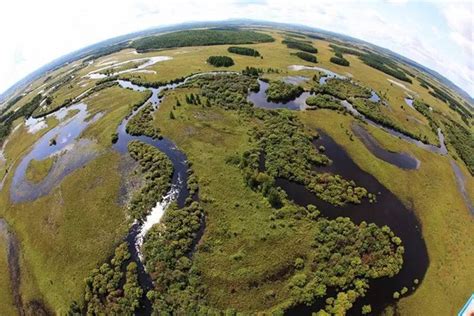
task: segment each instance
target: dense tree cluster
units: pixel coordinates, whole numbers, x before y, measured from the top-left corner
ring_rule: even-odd
[[[102,264],[99,268],[94,269],[85,281],[84,306],[80,306],[77,302],[73,303],[68,315],[81,315],[85,314],[90,315],[133,315],[136,310],[139,306],[143,293],[142,288],[138,285],[137,270],[137,264],[134,262],[130,262],[130,254],[125,243],[123,243],[116,248],[114,257],[107,263]]]
[[[207,63],[208,63],[216,67],[229,67],[234,65],[234,62],[232,58],[228,56],[211,56],[207,59]]]
[[[428,119],[430,127],[435,134],[437,134],[437,130],[439,126],[438,122],[436,121],[432,112],[433,110],[429,105],[417,99],[415,99],[412,104],[415,109]]]
[[[228,47],[228,52],[236,54],[249,56],[258,57],[260,56],[260,53],[256,50],[252,48],[235,46]]]
[[[312,95],[307,98],[306,100],[306,104],[311,108],[323,108],[337,110],[343,109],[343,107],[340,103],[340,101],[336,99],[332,96],[327,94],[315,94],[317,95]]]
[[[325,296],[328,288],[338,289],[337,295],[326,300],[325,312],[338,315],[344,315],[346,311],[350,309],[358,297],[364,296],[368,288],[368,280],[378,278],[391,277],[399,273],[403,264],[403,258],[404,248],[401,244],[401,240],[386,226],[380,228],[376,225],[363,222],[357,226],[348,218],[340,217],[334,220],[319,218],[316,223],[317,228],[314,239],[313,246],[307,265],[310,269],[304,273],[300,273],[293,276],[291,283],[292,298],[296,304],[311,304],[315,298]]]
[[[155,289],[147,293],[147,296],[153,304],[153,309],[160,314],[196,314],[200,307],[204,291],[200,281],[199,273],[195,269],[191,258],[194,242],[201,225],[203,211],[198,202],[192,202],[191,204],[180,209],[173,203],[166,211],[160,224],[153,226],[146,237],[143,246],[143,251],[147,269],[151,274],[156,285]]]
[[[333,78],[326,80],[325,84],[318,87],[316,90],[321,92],[327,94],[331,95],[340,99],[363,98],[370,98],[372,92],[368,88],[358,85],[354,83],[348,79],[344,79]]]
[[[169,33],[156,36],[152,36],[139,39],[132,42],[131,46],[137,49],[138,52],[156,49],[191,46],[204,46],[211,45],[234,44],[247,44],[269,42],[275,41],[272,37],[266,34],[248,30],[230,29],[200,29],[198,30],[188,30]]]
[[[353,49],[351,48],[340,46],[333,44],[329,44],[329,46],[336,54],[348,54],[358,56],[362,56],[364,53],[358,50]]]
[[[445,123],[447,134],[447,138],[449,142],[455,149],[457,153],[460,157],[465,163],[472,176],[474,173],[474,134],[469,130],[453,120],[448,120],[450,121],[445,121]]]
[[[154,138],[160,138],[160,132],[159,128],[154,126],[153,121],[153,114],[154,110],[153,105],[150,103],[144,106],[135,114],[130,118],[126,126],[126,131],[128,134],[137,136],[141,135],[145,135]]]
[[[7,109],[3,110],[0,119],[0,145],[3,141],[10,133],[13,122],[20,117],[29,118],[38,107],[42,100],[43,100],[43,96],[41,94],[37,94],[34,98],[21,107],[15,111],[11,111],[7,112]]]
[[[393,60],[373,53],[368,53],[359,57],[365,64],[371,67],[381,71],[398,79],[407,82],[412,83],[412,80],[407,76],[405,72],[398,67]]]
[[[297,52],[292,54],[298,57],[303,60],[313,63],[317,63],[317,57],[309,53],[305,52]]]
[[[141,220],[146,217],[150,211],[162,198],[169,190],[171,186],[171,181],[173,173],[173,164],[165,154],[153,146],[139,141],[133,140],[128,145],[128,150],[132,158],[137,161],[140,167],[140,171],[144,176],[144,183],[139,191],[134,194],[131,200],[129,208],[129,212],[132,217],[136,219]]]
[[[250,91],[259,91],[259,85],[257,79],[249,76],[231,73],[226,74],[211,74],[199,76],[192,79],[183,86],[186,87],[190,87],[201,88],[201,94],[205,97],[212,101],[212,103],[223,107],[227,109],[234,109],[249,108],[252,104],[247,101],[247,96]]]
[[[268,88],[266,91],[267,100],[275,102],[287,102],[296,98],[301,95],[304,91],[302,87],[281,81],[270,81]]]
[[[263,69],[259,68],[251,67],[247,66],[242,72],[243,75],[257,78],[263,73]]]
[[[288,48],[292,49],[296,49],[305,52],[313,54],[317,53],[319,51],[313,46],[312,46],[310,42],[287,38],[281,42],[286,45]]]
[[[350,65],[349,61],[341,56],[334,56],[330,58],[330,62],[343,66],[348,66]]]

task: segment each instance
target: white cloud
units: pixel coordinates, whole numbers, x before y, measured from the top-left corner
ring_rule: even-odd
[[[474,34],[473,36],[474,28],[474,15],[473,2],[461,3],[455,2],[453,3],[446,3],[442,4],[441,9],[447,21],[447,23],[450,29],[450,35],[455,42],[464,49],[466,54],[472,58],[474,58]]]
[[[38,1],[17,0],[3,2],[0,6],[0,40],[3,44],[0,53],[0,92],[30,72],[55,58],[90,44],[115,36],[156,26],[191,21],[221,20],[232,18],[249,18],[308,25],[357,37],[394,50],[442,73],[474,94],[473,84],[472,47],[472,11],[453,5],[443,4],[439,5],[445,13],[450,30],[446,38],[450,38],[450,42],[441,45],[454,45],[463,49],[467,54],[463,60],[449,60],[449,56],[444,56],[438,49],[427,44],[426,37],[436,36],[435,32],[424,35],[414,20],[410,25],[390,19],[377,9],[381,6],[397,9],[407,1],[396,1],[396,5],[389,3],[335,1],[327,0],[318,1],[306,0],[288,2],[287,0],[229,0],[215,1],[177,0],[169,1],[139,0],[140,1],[85,0],[73,3],[69,1],[52,0]],[[447,32],[438,21],[433,21],[433,26],[441,32]],[[471,49],[471,58],[468,56]]]

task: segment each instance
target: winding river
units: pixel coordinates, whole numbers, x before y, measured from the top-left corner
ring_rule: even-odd
[[[363,221],[389,226],[405,243],[404,265],[399,274],[392,278],[382,278],[371,281],[367,295],[357,301],[352,311],[359,310],[362,305],[370,302],[375,313],[380,312],[386,306],[393,303],[392,293],[405,286],[411,289],[414,279],[422,280],[428,266],[428,257],[419,222],[413,212],[405,207],[400,200],[374,177],[359,168],[339,145],[327,135],[321,132],[321,138],[314,141],[315,146],[325,145],[327,155],[335,162],[331,165],[317,169],[323,172],[335,173],[356,181],[360,185],[365,187],[371,192],[378,193],[377,203],[371,204],[367,203],[337,207],[318,199],[301,185],[282,179],[277,179],[277,184],[286,191],[290,199],[301,205],[314,204],[319,208],[323,215],[333,219],[339,216],[349,216],[356,224]],[[126,131],[127,122],[142,108],[140,107],[122,121],[117,129],[118,141],[112,147],[121,154],[127,154],[127,144],[133,140],[139,140],[157,148],[168,156],[174,167],[171,190],[153,208],[143,223],[135,221],[126,237],[133,260],[137,262],[139,282],[145,292],[153,287],[151,277],[146,271],[142,261],[140,250],[145,234],[154,224],[159,222],[169,203],[175,200],[180,207],[184,206],[186,199],[189,195],[186,184],[188,167],[186,155],[176,148],[175,144],[167,138],[155,139],[145,136],[131,136]],[[97,115],[91,118],[87,113],[87,105],[80,103],[68,107],[79,112],[47,133],[37,141],[29,154],[23,158],[15,172],[10,192],[13,201],[18,202],[31,200],[47,193],[57,183],[68,174],[88,161],[89,157],[76,163],[65,161],[65,170],[58,172],[59,176],[47,182],[48,177],[37,185],[29,183],[26,179],[26,168],[32,159],[40,160],[55,154],[59,154],[72,144],[77,144],[84,140],[77,140],[83,130],[91,123],[98,119]],[[257,93],[250,93],[248,99],[258,107],[271,109],[284,108],[303,110],[308,92],[303,93],[298,99],[285,103],[273,103],[267,101],[265,92],[268,86],[264,81],[259,80],[261,90]],[[147,88],[122,80],[117,80],[121,87],[139,91],[149,90],[153,93],[144,106],[149,102],[157,109],[161,103],[160,92],[166,89],[173,89],[185,83],[192,76],[179,83],[165,85],[158,88]],[[355,114],[372,124],[430,151],[441,153],[447,152],[442,139],[442,134],[439,130],[441,148],[416,141],[404,135],[381,126],[363,116],[350,106]],[[402,161],[399,167],[414,168],[414,162],[411,157],[398,154],[394,161]],[[301,306],[289,312],[291,314],[309,314],[316,308]],[[144,298],[143,306],[137,314],[151,314],[151,303]],[[56,146],[49,146],[48,142],[53,137],[59,140]],[[376,143],[372,143],[373,148],[378,148]],[[45,180],[48,185],[42,184]]]

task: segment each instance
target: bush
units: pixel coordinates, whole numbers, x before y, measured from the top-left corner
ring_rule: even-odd
[[[342,57],[335,56],[330,58],[330,62],[343,66],[348,66],[350,65],[349,61]]]
[[[267,100],[275,102],[286,102],[292,100],[296,98],[302,94],[304,90],[299,86],[283,82],[284,81],[271,81],[266,92]]]
[[[286,39],[281,42],[284,44],[286,44],[287,47],[291,49],[295,49],[300,50],[304,52],[311,53],[317,53],[318,51],[317,49],[310,44],[306,42],[293,39]]]
[[[338,109],[343,109],[343,107],[338,100],[331,96],[326,94],[316,94],[318,95],[313,95],[309,96],[306,100],[306,104],[311,107],[324,108],[337,110]]]
[[[196,46],[218,45],[227,44],[247,44],[268,42],[272,42],[275,40],[269,35],[253,31],[233,29],[202,29],[200,30],[188,30],[175,32],[154,36],[147,37],[136,40],[132,42],[131,47],[134,47],[139,52],[155,49],[171,48],[175,47]]]
[[[292,54],[298,57],[303,60],[314,63],[317,63],[317,59],[316,56],[310,54],[305,52],[297,52]]]
[[[216,67],[229,67],[233,65],[234,65],[234,63],[233,59],[227,56],[211,56],[207,59],[207,63],[208,63]]]
[[[228,48],[228,52],[241,55],[251,56],[256,57],[260,56],[260,54],[257,50],[250,48],[244,47],[232,46]]]

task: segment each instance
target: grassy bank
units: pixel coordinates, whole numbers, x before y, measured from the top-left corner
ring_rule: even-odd
[[[56,160],[56,156],[52,156],[54,157],[48,157],[44,159],[40,160],[34,160],[36,159],[31,160],[28,166],[27,167],[26,174],[26,178],[30,181],[34,183],[38,183],[42,181],[49,173],[53,165]]]
[[[16,309],[14,305],[13,297],[11,293],[11,288],[9,272],[8,264],[7,260],[7,241],[4,235],[0,231],[0,310],[2,314],[9,315],[17,315]]]

